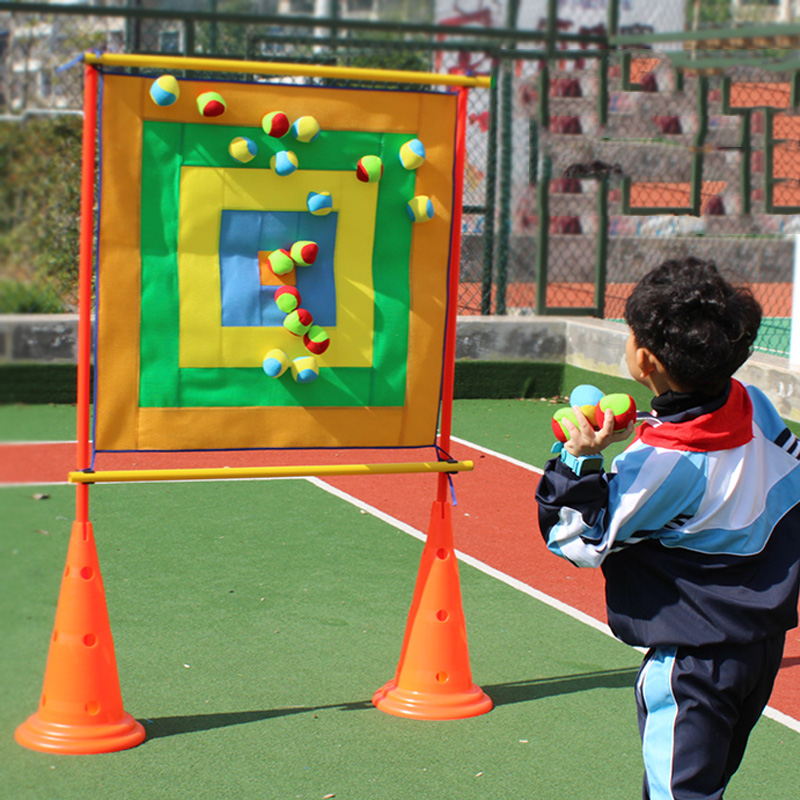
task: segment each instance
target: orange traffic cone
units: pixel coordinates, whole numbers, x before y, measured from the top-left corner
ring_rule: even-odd
[[[63,576],[39,709],[17,728],[15,738],[23,746],[40,751],[65,754],[87,754],[117,751],[136,746],[145,738],[144,727],[124,711],[118,678],[116,662],[103,586],[91,523],[77,521],[73,524],[65,572]]]
[[[465,619],[462,607],[457,561],[454,552],[450,503],[437,500],[433,505],[427,539],[423,552],[396,677],[373,695],[373,703],[380,710],[393,715],[428,720],[460,719],[480,715],[492,709],[492,701],[472,680],[469,662]]]

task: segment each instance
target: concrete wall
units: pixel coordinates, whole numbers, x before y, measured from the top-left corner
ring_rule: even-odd
[[[547,317],[494,317],[464,316],[458,322],[456,358],[478,361],[528,361],[565,363],[602,374],[630,377],[625,361],[625,345],[628,335],[627,328],[622,324],[587,318]],[[75,363],[77,356],[77,315],[0,315],[0,363],[18,362]],[[784,418],[800,422],[800,371],[789,369],[788,360],[756,353],[740,370],[737,377],[760,388],[768,395]]]

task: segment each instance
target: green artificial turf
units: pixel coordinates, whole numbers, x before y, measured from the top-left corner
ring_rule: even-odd
[[[73,509],[73,491],[67,487],[48,487],[49,499],[34,500],[35,488],[0,489],[0,514],[13,522],[0,533],[0,618],[5,646],[0,657],[0,770],[5,796],[20,800],[209,798],[321,798],[385,800],[522,798],[544,800],[583,797],[613,800],[639,796],[640,760],[632,687],[639,660],[637,652],[466,565],[460,571],[473,677],[495,699],[495,710],[478,718],[449,722],[420,722],[389,716],[371,707],[370,696],[395,670],[422,543],[302,481],[103,486],[93,491],[92,510],[126,709],[144,724],[149,738],[137,749],[96,756],[55,756],[26,750],[12,741],[13,728],[36,709]],[[727,797],[791,800],[797,784],[785,765],[800,760],[800,736],[767,719],[757,726],[748,756]]]
[[[13,800],[62,800],[278,798],[424,800],[563,800],[568,797],[626,800],[640,796],[641,761],[632,686],[641,655],[635,651],[465,564],[460,570],[473,676],[496,702],[490,714],[453,722],[420,722],[391,717],[371,707],[370,697],[396,669],[421,549],[421,542],[303,481],[107,485],[93,488],[90,509],[99,551],[126,709],[145,725],[149,739],[134,750],[97,756],[54,756],[25,750],[13,741],[13,729],[37,708],[74,508],[72,487],[0,488],[0,726],[0,787]],[[454,434],[540,466],[549,455],[551,402],[512,400],[460,400],[454,406]],[[756,727],[743,765],[726,795],[727,800],[795,800],[800,735],[765,717]],[[74,406],[0,408],[1,431],[24,432],[18,439],[74,438]],[[578,372],[570,383],[594,382]]]

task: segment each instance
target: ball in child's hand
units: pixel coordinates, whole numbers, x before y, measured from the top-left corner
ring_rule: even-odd
[[[596,411],[597,405],[604,396],[604,393],[598,388],[589,384],[581,384],[573,389],[570,395],[569,404],[572,407],[579,407],[592,426],[597,429],[602,425],[602,416],[597,418]]]
[[[614,415],[614,432],[623,431],[631,422],[635,422],[637,417],[637,410],[635,402],[630,395],[623,393],[605,395],[598,403],[596,412],[598,421],[602,424],[605,411],[610,408]]]
[[[551,421],[552,430],[557,440],[563,443],[567,442],[571,436],[562,423],[562,420],[566,419],[573,423],[578,428],[578,421],[572,408],[568,406],[563,406],[556,410],[553,415]]]

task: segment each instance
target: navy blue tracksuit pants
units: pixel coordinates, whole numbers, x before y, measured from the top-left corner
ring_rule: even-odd
[[[668,647],[652,648],[645,657],[636,682],[636,695],[645,769],[643,800],[720,800],[727,784],[741,762],[749,735],[768,701],[782,657],[785,634],[777,636],[747,645],[721,645],[698,648]]]

